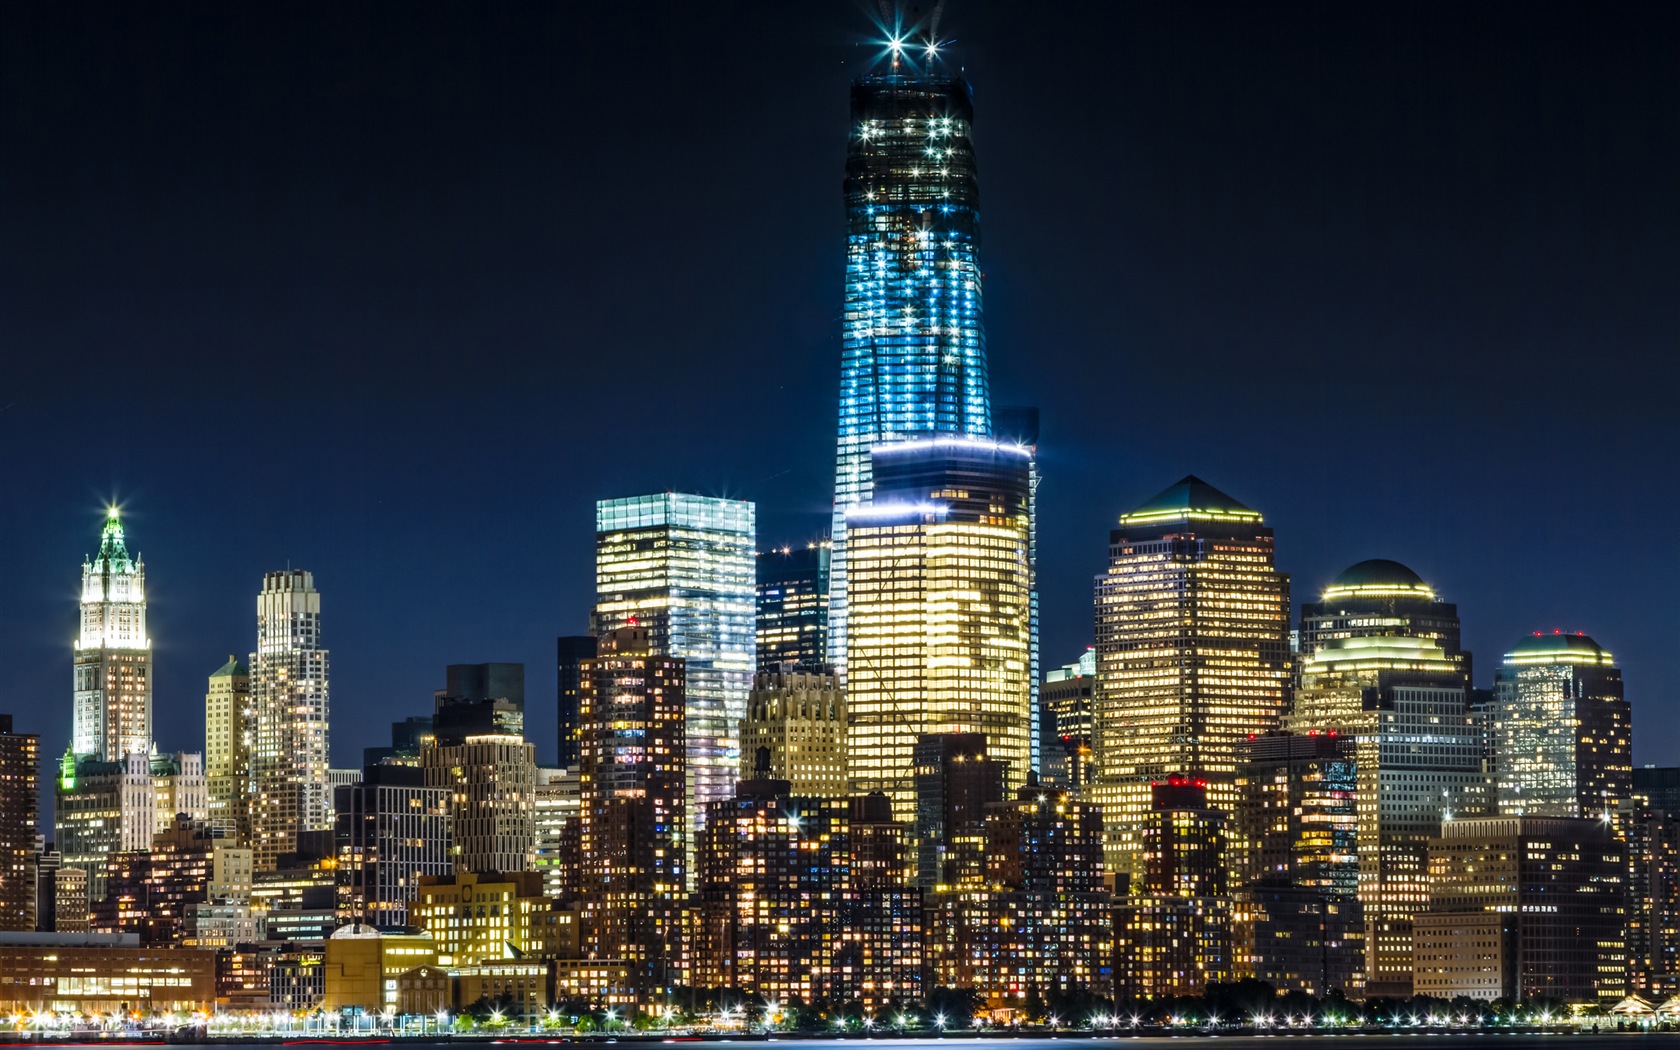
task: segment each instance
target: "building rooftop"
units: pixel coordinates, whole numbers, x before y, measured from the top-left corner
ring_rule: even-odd
[[[1551,634],[1537,632],[1520,640],[1504,658],[1505,665],[1570,664],[1600,666],[1613,666],[1612,654],[1582,632],[1570,634],[1555,629]]]
[[[1431,601],[1437,600],[1436,592],[1415,572],[1403,564],[1387,559],[1367,559],[1347,568],[1326,587],[1322,595],[1323,601],[1353,598],[1379,598],[1414,597]]]
[[[236,656],[230,654],[227,662],[211,674],[211,678],[247,676],[249,671],[244,664],[240,662]]]
[[[1139,506],[1120,516],[1121,525],[1144,525],[1175,521],[1238,521],[1261,522],[1262,515],[1193,475],[1188,475]]]

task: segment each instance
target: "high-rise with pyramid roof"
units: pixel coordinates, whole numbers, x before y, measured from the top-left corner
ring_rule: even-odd
[[[1209,804],[1231,812],[1236,800],[1235,777],[1242,742],[1280,725],[1289,681],[1289,581],[1275,566],[1272,532],[1260,514],[1198,478],[1189,475],[1122,517],[1111,535],[1108,571],[1096,578],[1095,621],[1098,680],[1094,706],[1094,757],[1105,818],[1109,867],[1120,872],[1135,871],[1151,783],[1179,774],[1207,783]]]

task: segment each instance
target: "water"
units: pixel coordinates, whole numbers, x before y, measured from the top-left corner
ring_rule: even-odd
[[[1624,1050],[1654,1046],[1680,1048],[1680,1032],[1546,1032],[1491,1030],[1467,1032],[1434,1031],[1301,1033],[1211,1035],[1207,1034],[1094,1036],[1086,1034],[967,1037],[963,1036],[883,1038],[801,1038],[792,1036],[731,1038],[716,1036],[677,1038],[657,1036],[578,1037],[514,1036],[497,1038],[465,1037],[442,1041],[408,1037],[394,1042],[404,1047],[544,1045],[615,1045],[650,1048],[698,1043],[736,1045],[774,1043],[777,1050],[890,1050],[934,1046],[956,1050],[1118,1050],[1179,1044],[1178,1050],[1193,1050],[1189,1045],[1200,1041],[1217,1044],[1217,1050],[1284,1050],[1283,1043],[1305,1044],[1297,1050],[1313,1050],[1312,1043],[1320,1044],[1318,1050],[1357,1050]],[[247,1050],[254,1045],[325,1046],[388,1043],[385,1039],[338,1039],[256,1040],[232,1043],[210,1042],[184,1044],[207,1050]],[[48,1040],[51,1047],[108,1046],[113,1044]],[[1211,1045],[1196,1050],[1216,1050]]]

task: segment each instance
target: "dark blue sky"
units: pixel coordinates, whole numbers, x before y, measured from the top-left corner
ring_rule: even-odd
[[[758,500],[762,541],[802,540],[823,528],[830,498],[842,269],[841,183],[849,80],[870,65],[868,4],[0,5],[0,659],[8,709],[56,755],[68,737],[76,585],[106,498],[119,497],[149,572],[160,744],[201,748],[204,678],[232,652],[249,652],[260,574],[289,564],[316,572],[333,660],[334,762],[352,766],[395,717],[425,711],[449,661],[524,660],[539,757],[553,756],[552,637],[582,630],[592,590],[593,500],[671,487]],[[1640,762],[1677,762],[1680,625],[1675,400],[1680,391],[1680,67],[1673,5],[1068,3],[1047,9],[951,1],[941,27],[975,86],[994,402],[1042,406],[1045,664],[1074,658],[1091,636],[1090,590],[1115,515],[1191,471],[1266,513],[1299,601],[1352,561],[1385,556],[1410,564],[1460,606],[1482,685],[1522,631],[1582,628],[1616,653],[1627,674]]]

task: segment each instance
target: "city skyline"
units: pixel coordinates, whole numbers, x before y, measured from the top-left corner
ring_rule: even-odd
[[[1480,321],[1481,339],[1447,340],[1461,362],[1473,350],[1467,377],[1449,390],[1422,386],[1395,368],[1347,360],[1347,348],[1362,347],[1369,358],[1434,343],[1424,338],[1452,319],[1468,324],[1481,315],[1418,277],[1415,265],[1356,260],[1366,282],[1357,289],[1363,312],[1352,318],[1321,295],[1278,301],[1278,311],[1299,310],[1310,322],[1283,323],[1251,302],[1266,286],[1244,262],[1263,238],[1236,238],[1207,258],[1232,260],[1250,284],[1232,278],[1205,299],[1125,322],[1133,338],[1091,343],[1100,353],[1080,355],[1057,346],[1079,330],[1033,303],[1076,300],[1088,295],[1091,275],[1057,267],[1050,244],[1031,228],[1044,197],[1024,162],[1039,132],[1024,119],[1045,96],[1006,67],[996,23],[980,10],[951,18],[962,34],[963,68],[987,106],[977,132],[987,188],[988,337],[996,403],[1038,403],[1043,411],[1041,526],[1042,658],[1047,668],[1074,659],[1090,641],[1089,579],[1103,568],[1105,537],[1121,512],[1185,473],[1195,472],[1248,505],[1263,507],[1278,539],[1278,567],[1292,577],[1296,603],[1314,597],[1342,568],[1368,558],[1390,558],[1410,566],[1462,608],[1466,648],[1484,653],[1476,685],[1487,687],[1497,657],[1532,630],[1586,631],[1614,652],[1629,677],[1636,728],[1635,763],[1662,761],[1678,743],[1659,706],[1680,687],[1680,673],[1673,666],[1674,613],[1659,600],[1675,583],[1675,565],[1660,554],[1635,575],[1612,552],[1633,549],[1634,528],[1596,496],[1559,498],[1570,477],[1599,478],[1604,492],[1628,491],[1642,478],[1661,475],[1669,440],[1655,425],[1656,392],[1665,389],[1663,363],[1642,384],[1594,373],[1570,384],[1578,414],[1546,423],[1514,406],[1544,401],[1548,383],[1521,375],[1523,363],[1540,363],[1537,373],[1568,362],[1580,343],[1595,347],[1597,361],[1633,354],[1657,331],[1654,291],[1668,285],[1669,256],[1639,248],[1668,241],[1673,204],[1627,191],[1656,210],[1634,227],[1609,198],[1624,179],[1648,178],[1617,167],[1639,137],[1638,117],[1621,116],[1623,134],[1597,144],[1603,166],[1565,168],[1599,220],[1540,232],[1473,227],[1464,252],[1483,263],[1497,257],[1518,274],[1495,282],[1506,293],[1488,308],[1502,321]],[[335,373],[326,401],[312,410],[319,444],[348,452],[331,458],[319,499],[304,509],[270,507],[248,472],[258,460],[252,440],[235,434],[222,449],[204,447],[205,428],[226,428],[229,409],[206,401],[203,368],[241,388],[260,376],[242,357],[223,361],[204,336],[159,349],[158,365],[135,377],[160,408],[194,404],[200,411],[191,423],[149,421],[137,408],[114,404],[103,425],[122,428],[128,440],[114,449],[101,433],[93,445],[57,414],[50,396],[59,375],[47,362],[101,331],[96,315],[60,331],[8,294],[9,344],[35,348],[6,391],[0,423],[6,477],[14,484],[0,522],[8,547],[23,560],[14,573],[14,599],[5,606],[0,657],[18,671],[21,694],[39,700],[38,709],[20,711],[20,730],[39,734],[48,753],[69,737],[66,640],[73,633],[74,597],[66,566],[93,552],[103,497],[120,497],[131,548],[147,555],[148,632],[154,642],[156,741],[164,752],[202,747],[196,727],[204,680],[231,654],[250,651],[249,595],[264,574],[289,564],[311,569],[330,608],[336,766],[356,766],[361,747],[383,741],[385,723],[426,709],[439,660],[518,660],[532,670],[531,696],[552,696],[551,657],[554,636],[582,631],[590,602],[590,502],[597,498],[664,488],[751,499],[760,506],[759,545],[803,542],[822,534],[832,459],[831,405],[838,386],[833,364],[841,343],[834,308],[841,290],[836,183],[844,152],[844,86],[876,60],[878,41],[859,42],[856,13],[845,10],[826,23],[817,18],[813,53],[842,60],[819,70],[800,70],[795,110],[810,109],[809,128],[768,135],[776,157],[799,154],[798,208],[811,210],[786,232],[787,245],[797,244],[799,286],[786,311],[802,315],[773,338],[762,328],[731,326],[706,313],[709,327],[750,336],[754,349],[732,363],[724,334],[702,338],[707,353],[671,353],[656,358],[668,371],[645,396],[695,427],[680,393],[721,360],[728,378],[729,418],[700,416],[708,438],[685,448],[666,442],[652,462],[630,464],[604,456],[625,474],[617,481],[573,461],[592,457],[574,435],[533,414],[528,401],[503,417],[488,414],[486,401],[502,384],[473,376],[454,405],[490,432],[489,438],[446,440],[427,433],[428,419],[395,393],[379,393],[379,362],[387,360],[397,327]],[[1272,352],[1280,375],[1259,384],[1269,394],[1294,386],[1287,417],[1258,395],[1206,380],[1199,391],[1218,412],[1193,413],[1182,424],[1168,421],[1175,399],[1147,397],[1147,378],[1166,367],[1164,353],[1202,348],[1214,365],[1230,363],[1230,352],[1208,349],[1216,333],[1183,313],[1246,305],[1244,316],[1265,321],[1255,343]],[[1112,229],[1142,223],[1137,254],[1111,261],[1115,274],[1129,275],[1152,260],[1165,263],[1163,281],[1198,271],[1183,255],[1208,244],[1205,223],[1245,214],[1230,182],[1192,183],[1211,196],[1210,219],[1153,220],[1155,209],[1187,206],[1169,194],[1137,195],[1121,214],[1103,217]],[[1501,237],[1511,237],[1555,261],[1577,247],[1583,260],[1608,256],[1622,283],[1593,285],[1568,323],[1541,326],[1582,337],[1578,342],[1540,335],[1515,321],[1545,280],[1588,279],[1587,266],[1547,268],[1505,257]],[[1153,122],[1160,119],[1123,92],[1110,100],[1123,109],[1115,124],[1122,142],[1159,146],[1153,168],[1129,159],[1123,173],[1134,188],[1167,178],[1164,173],[1206,157],[1175,137],[1165,140]],[[1357,452],[1326,450],[1320,463],[1302,472],[1297,445],[1312,426],[1345,427],[1354,435],[1405,405],[1418,414],[1417,441]],[[136,365],[138,348],[173,342],[179,324],[242,333],[211,322],[228,318],[167,299],[157,309],[198,320],[161,320],[147,308],[134,335],[92,352],[94,362]],[[434,510],[441,489],[482,472],[498,482],[528,477],[530,490],[505,488],[493,522]],[[1645,81],[1630,79],[1568,90],[1551,86],[1535,105],[1548,104],[1546,119],[1578,120]],[[84,285],[72,292],[53,284],[61,257],[48,252],[19,288],[44,287],[49,301],[109,302],[118,315],[127,308]],[[1198,39],[1194,25],[1133,13],[1126,49]],[[1381,293],[1387,279],[1397,280],[1420,300],[1398,335],[1354,340],[1353,335],[1398,309]],[[1256,147],[1253,130],[1230,128],[1223,139],[1236,156],[1259,157],[1259,185],[1273,190],[1289,166],[1272,153],[1237,154],[1238,146]],[[173,258],[137,218],[119,210],[118,240],[139,258]],[[489,376],[508,376],[531,363],[514,348],[544,345],[525,333],[491,355]],[[1310,263],[1317,255],[1306,232],[1268,228],[1284,257]],[[1353,190],[1332,178],[1328,191],[1341,204],[1316,213],[1299,197],[1284,195],[1285,203],[1320,219],[1344,219]],[[527,738],[537,742],[540,760],[551,756],[552,710],[535,704]],[[8,178],[5,197],[14,200],[34,175],[71,160],[47,149],[38,165]],[[754,421],[748,408],[772,394],[813,410]],[[429,609],[418,599],[440,587],[463,599],[471,619]],[[1524,179],[1515,161],[1495,158],[1493,182],[1547,193]],[[1263,429],[1275,435],[1275,457],[1238,445],[1238,435]],[[1094,390],[1117,389],[1116,412],[1093,427]],[[1285,353],[1286,333],[1317,330],[1314,352]],[[351,425],[348,407],[370,392],[374,424]],[[1109,355],[1136,371],[1137,386],[1114,388]],[[437,392],[427,382],[409,380],[394,387],[418,404]],[[1603,48],[1619,29],[1600,21],[1580,48]],[[1511,131],[1501,142],[1520,158],[1542,148]],[[1589,230],[1611,230],[1619,247],[1594,254]],[[548,558],[533,575],[531,540],[541,529]],[[1318,40],[1353,31],[1347,22],[1326,16]],[[301,453],[296,463],[283,459],[274,469],[289,480],[309,469]],[[1393,218],[1382,229],[1414,251],[1405,223]],[[678,271],[666,282],[682,302],[699,293],[683,290],[688,271]],[[189,281],[209,296],[226,287],[193,270]],[[1495,343],[1491,336],[1514,332],[1533,357]],[[440,343],[431,341],[427,361],[454,375]],[[1460,14],[1460,30],[1492,34],[1496,26]],[[1164,251],[1163,231],[1190,235],[1191,246]],[[1609,345],[1583,337],[1587,332],[1632,333],[1629,339]],[[602,383],[599,364],[579,363],[579,382]],[[32,218],[19,241],[35,251],[42,228]],[[544,448],[535,461],[502,451],[508,444]],[[1325,290],[1324,271],[1308,267],[1301,283]],[[1132,75],[1160,87],[1164,71],[1151,66]],[[141,150],[135,162],[150,171],[167,158]],[[607,344],[585,342],[563,357],[576,360]],[[455,302],[452,325],[464,325],[475,309]],[[1465,209],[1466,199],[1433,184],[1443,202]],[[226,77],[226,71],[213,63],[195,67],[198,77]],[[1392,107],[1373,116],[1400,126],[1404,107]],[[309,317],[309,309],[268,303],[262,309]],[[222,241],[195,227],[193,243],[214,248]],[[1375,82],[1354,81],[1353,97],[1369,99]],[[1288,95],[1289,84],[1275,75],[1262,90]],[[683,141],[697,152],[728,148],[701,139]],[[319,363],[321,351],[299,341],[303,361]],[[1228,90],[1231,74],[1217,74],[1205,90]],[[1310,67],[1319,78],[1341,65],[1322,59]],[[1393,174],[1374,188],[1392,195],[1401,179]],[[1348,370],[1335,381],[1318,379],[1332,364]],[[141,298],[157,288],[129,272]],[[1630,78],[1664,76],[1635,63]],[[1522,111],[1528,130],[1544,126],[1539,116]],[[1268,28],[1264,40],[1278,46],[1283,28]],[[1042,259],[1048,275],[1033,276],[1030,259]],[[192,141],[197,156],[215,158],[215,150]],[[1388,15],[1401,29],[1416,28],[1406,16]],[[481,338],[469,329],[457,345],[471,345]],[[1197,117],[1195,106],[1180,102],[1179,115]],[[282,126],[305,110],[282,109]],[[63,192],[86,193],[102,201],[103,187]],[[1176,317],[1185,327],[1177,333],[1161,328]],[[423,226],[424,216],[403,214],[402,222]],[[1353,183],[1365,174],[1332,168]],[[35,463],[28,448],[52,447]],[[711,207],[684,194],[685,208]],[[228,147],[246,153],[260,148],[247,142]],[[1445,348],[1433,351],[1443,363],[1454,359]],[[347,330],[369,333],[363,318]],[[1053,124],[1044,134],[1069,131],[1065,124]],[[425,559],[429,572],[406,572]],[[172,727],[194,726],[185,740]],[[1495,48],[1496,61],[1517,61]],[[1525,42],[1541,30],[1524,26]],[[1423,199],[1401,201],[1421,211]],[[811,360],[790,368],[789,356]],[[534,272],[568,273],[551,265]],[[1154,324],[1154,338],[1136,337]],[[492,326],[486,338],[509,332]],[[1325,407],[1341,401],[1341,416]],[[1211,31],[1210,48],[1224,38]],[[319,176],[307,186],[331,185]],[[1297,122],[1285,130],[1306,134]],[[492,84],[476,87],[487,98]]]

